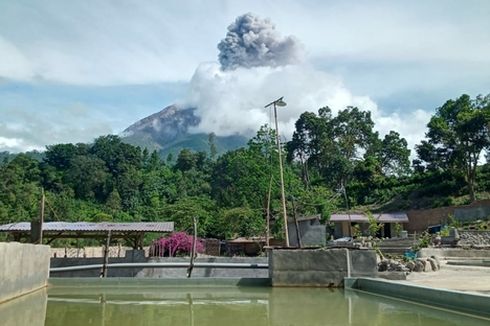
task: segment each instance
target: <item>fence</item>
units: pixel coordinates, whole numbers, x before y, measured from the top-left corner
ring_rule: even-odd
[[[91,258],[104,257],[104,247],[90,247],[72,248],[66,247],[64,248],[51,248],[51,257],[58,258]],[[132,247],[118,246],[110,246],[108,252],[108,256],[115,258],[121,257],[125,257],[127,250],[132,250]],[[149,247],[144,247],[146,257],[149,251]]]
[[[417,233],[425,231],[428,227],[436,225],[447,224],[450,216],[466,221],[474,220],[484,218],[484,215],[487,211],[490,215],[490,200],[483,200],[477,201],[469,205],[459,206],[451,206],[419,210],[411,210],[407,212],[409,222],[404,228],[410,233],[417,232]]]

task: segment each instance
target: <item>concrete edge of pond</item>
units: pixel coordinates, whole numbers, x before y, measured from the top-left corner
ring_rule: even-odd
[[[49,254],[50,256],[49,246],[41,245],[26,244],[14,242],[0,242],[0,303],[8,301],[34,292],[42,288],[46,287],[49,273]]]
[[[388,280],[361,277],[359,278],[344,278],[344,285],[346,290],[357,290],[365,292],[399,299],[431,306],[474,315],[486,318],[490,318],[490,295],[435,288],[404,283]]]
[[[249,287],[262,286],[270,286],[271,282],[269,278],[184,278],[169,278],[151,279],[124,277],[120,278],[115,277],[113,278],[57,278],[53,277],[48,279],[48,286],[59,287],[111,287],[115,286],[126,287],[142,287],[146,286],[155,287],[187,287],[236,287],[245,286]]]

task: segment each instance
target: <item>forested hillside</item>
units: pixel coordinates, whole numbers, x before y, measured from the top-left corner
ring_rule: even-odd
[[[247,147],[227,152],[218,158],[211,138],[208,152],[193,152],[183,149],[176,158],[169,161],[161,159],[157,152],[153,152],[125,143],[113,135],[98,137],[92,144],[60,144],[49,146],[40,158],[30,154],[6,155],[0,166],[0,222],[29,221],[38,216],[42,188],[47,196],[46,220],[85,221],[175,221],[177,229],[189,229],[192,216],[199,216],[200,236],[225,238],[264,234],[266,209],[269,188],[271,193],[271,211],[274,216],[280,217],[280,200],[277,149],[273,132],[265,125],[248,143]],[[490,166],[483,157],[490,149],[489,129],[490,115],[490,96],[471,98],[464,94],[457,99],[448,101],[437,109],[428,124],[427,137],[416,149],[417,159],[411,163],[406,140],[393,130],[382,138],[375,130],[370,113],[351,106],[334,116],[328,107],[320,108],[317,113],[305,112],[298,119],[292,140],[284,146],[285,164],[285,181],[289,214],[321,214],[327,220],[332,211],[352,208],[378,210],[394,210],[465,203],[487,195],[490,190]],[[279,218],[275,226],[277,232],[281,227]]]

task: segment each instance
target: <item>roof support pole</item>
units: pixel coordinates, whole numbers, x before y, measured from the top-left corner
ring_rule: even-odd
[[[106,278],[107,276],[107,269],[109,254],[109,249],[111,238],[111,230],[109,230],[107,234],[106,243],[104,250],[104,259],[102,269],[100,276],[102,278]]]

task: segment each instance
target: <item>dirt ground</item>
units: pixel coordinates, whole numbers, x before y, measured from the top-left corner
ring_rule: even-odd
[[[407,282],[437,288],[442,288],[454,290],[474,292],[484,293],[490,295],[490,267],[484,267],[462,266],[447,265],[443,263],[442,264],[440,271],[432,272],[410,273],[407,277]]]

